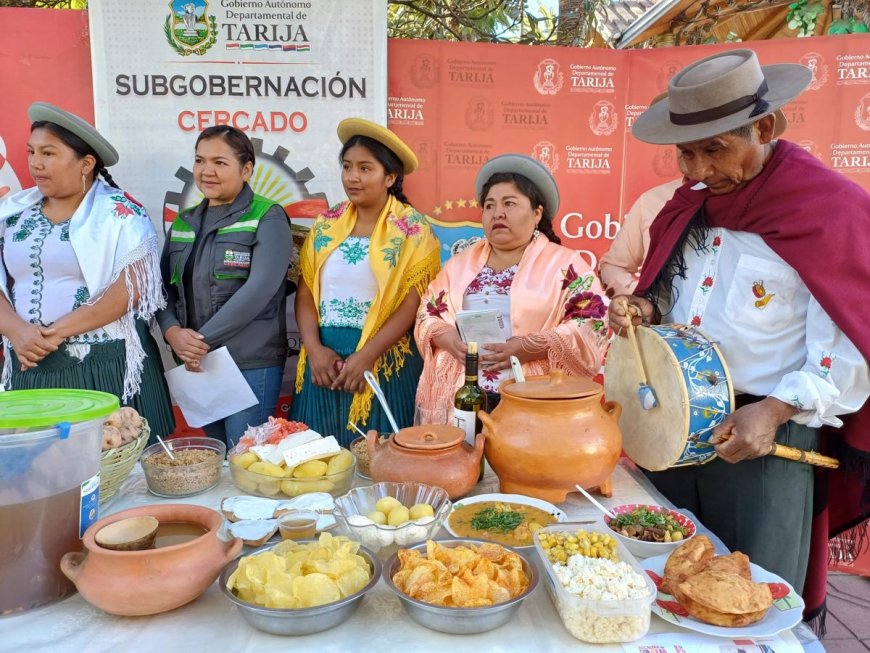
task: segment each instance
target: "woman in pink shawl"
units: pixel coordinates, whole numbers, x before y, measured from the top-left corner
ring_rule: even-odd
[[[450,259],[423,295],[414,334],[425,362],[417,393],[417,405],[430,410],[451,412],[455,390],[463,384],[466,347],[457,330],[456,314],[464,310],[497,310],[502,318],[506,343],[481,343],[479,383],[488,394],[488,410],[492,410],[500,399],[499,384],[510,376],[510,356],[519,358],[526,376],[544,374],[555,367],[574,375],[590,377],[598,373],[607,342],[606,299],[595,274],[579,252],[562,246],[551,225],[560,197],[554,178],[542,164],[518,153],[494,157],[481,168],[476,178],[476,190],[482,209],[482,225],[486,237]]]

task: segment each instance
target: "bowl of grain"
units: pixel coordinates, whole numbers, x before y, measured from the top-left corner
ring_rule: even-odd
[[[149,491],[158,496],[175,498],[195,495],[215,487],[220,479],[220,473],[226,453],[226,445],[219,440],[205,437],[184,437],[167,440],[166,444],[171,450],[175,459],[171,459],[159,443],[148,447],[143,451],[140,461],[144,472]]]
[[[357,461],[356,474],[366,479],[371,480],[370,469],[370,462],[367,443],[366,439],[361,436],[350,442],[350,449],[355,456]],[[389,437],[390,433],[381,433],[379,436],[380,442],[385,442]]]

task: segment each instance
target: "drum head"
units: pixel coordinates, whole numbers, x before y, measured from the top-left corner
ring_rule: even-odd
[[[634,351],[627,337],[615,337],[606,358],[604,381],[606,399],[619,402],[623,408],[619,422],[623,437],[623,450],[638,466],[651,471],[660,471],[673,466],[678,462],[686,446],[689,424],[689,399],[683,376],[676,357],[666,341],[651,328],[636,328],[638,344],[648,383],[656,394],[658,406],[645,411],[638,396],[640,377]]]

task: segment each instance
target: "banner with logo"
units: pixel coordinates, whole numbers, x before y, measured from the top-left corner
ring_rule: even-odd
[[[852,35],[793,39],[683,48],[666,48],[637,51],[631,58],[631,81],[626,106],[626,150],[624,179],[623,210],[627,210],[640,193],[649,188],[679,177],[675,148],[643,144],[630,136],[630,126],[633,118],[647,108],[651,99],[667,89],[667,83],[674,73],[690,62],[715,53],[741,47],[751,47],[757,54],[762,65],[785,63],[801,63],[813,70],[813,78],[808,88],[792,102],[782,108],[789,123],[782,137],[800,145],[831,167],[870,191],[870,35]]]
[[[622,108],[628,91],[629,52],[402,40],[390,40],[389,123],[419,155],[421,168],[405,182],[406,193],[418,209],[429,214],[442,241],[444,259],[480,236],[478,200],[474,191],[475,175],[483,163],[497,154],[516,152],[533,156],[551,170],[560,186],[561,200],[554,226],[566,245],[585,250],[594,264],[618,229],[624,143]]]
[[[84,12],[71,10],[55,10],[49,13],[41,9],[1,8],[0,13],[3,34],[0,40],[0,197],[6,192],[13,192],[33,185],[28,169],[26,144],[30,134],[30,122],[27,116],[27,108],[33,101],[44,101],[61,106],[89,120],[93,121],[93,102],[87,16]]]
[[[652,146],[633,139],[629,130],[635,118],[647,108],[651,99],[667,89],[669,79],[687,64],[720,51],[748,47],[757,52],[762,64],[801,62],[815,71],[812,85],[783,111],[790,122],[783,137],[799,144],[870,191],[870,35],[853,35],[627,51],[400,40],[390,40],[389,125],[410,142],[421,160],[420,170],[408,179],[404,188],[417,209],[430,214],[442,243],[444,260],[480,236],[479,207],[473,191],[476,172],[486,160],[500,153],[517,152],[537,158],[552,171],[560,187],[561,203],[553,224],[564,245],[585,251],[593,265],[609,247],[624,215],[643,191],[679,177],[675,146]]]
[[[380,0],[181,0],[117,2],[112,0],[92,0],[89,4],[93,58],[96,124],[118,150],[122,159],[113,173],[117,181],[141,200],[155,219],[172,220],[179,209],[196,204],[202,197],[194,185],[191,172],[196,136],[208,126],[228,123],[248,133],[256,146],[257,163],[251,185],[256,192],[282,203],[296,223],[304,223],[331,204],[344,198],[337,159],[340,146],[334,129],[341,119],[354,115],[383,123],[386,117],[386,4]]]

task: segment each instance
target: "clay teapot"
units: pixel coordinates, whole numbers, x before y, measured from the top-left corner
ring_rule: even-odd
[[[597,487],[603,495],[611,496],[610,477],[621,451],[622,437],[618,424],[621,408],[617,402],[609,401],[602,404],[603,387],[589,379],[566,376],[561,370],[553,370],[549,375],[528,377],[522,384],[508,379],[500,385],[501,401],[491,415],[483,411],[479,413],[486,439],[486,459],[499,477],[501,492],[521,494],[557,503],[565,500],[566,494],[578,484],[587,489]]]
[[[395,482],[414,481],[444,488],[452,500],[465,495],[477,483],[484,446],[484,435],[477,434],[473,448],[465,442],[465,433],[461,428],[447,425],[425,425],[402,429],[393,435],[385,442],[380,442],[376,431],[368,431],[367,439],[371,476],[374,482],[391,481]]]
[[[213,509],[187,504],[167,504],[140,507],[123,511],[100,520],[89,527],[83,538],[84,552],[71,552],[64,555],[60,563],[62,572],[70,579],[88,602],[109,613],[124,616],[153,615],[179,607],[199,597],[215,580],[227,562],[235,558],[242,548],[242,539],[223,541],[217,536],[224,517]],[[152,549],[133,551],[120,551],[103,548],[95,542],[95,535],[104,527],[117,521],[148,514],[162,523],[193,523],[208,530],[200,536],[179,544]]]

